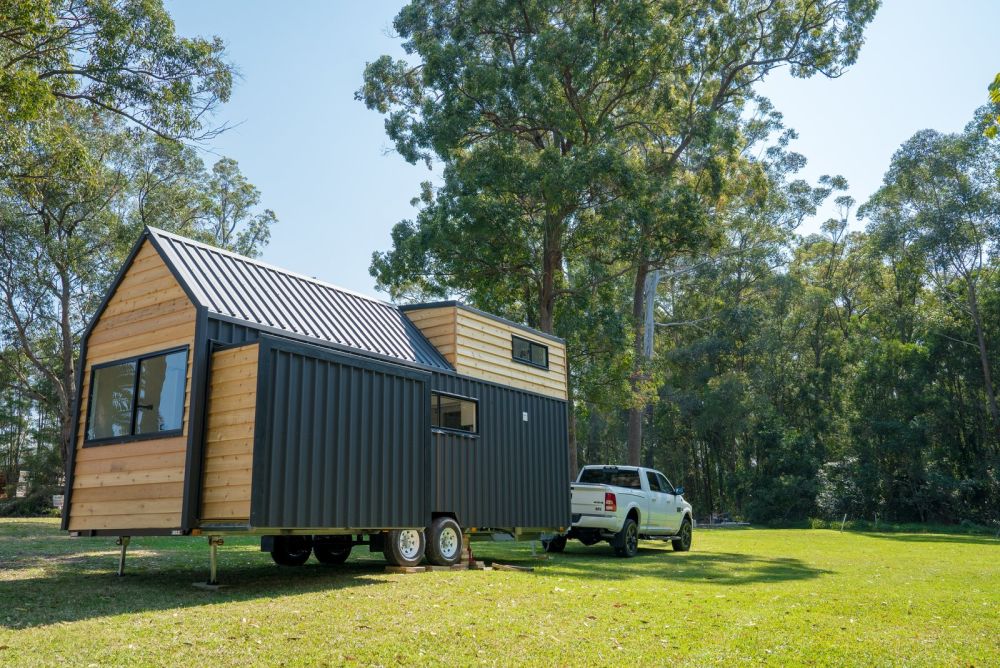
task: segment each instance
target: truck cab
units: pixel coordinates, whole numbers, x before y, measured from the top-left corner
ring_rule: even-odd
[[[671,540],[675,550],[684,551],[690,549],[693,524],[691,505],[684,500],[682,488],[673,486],[662,472],[649,468],[630,466],[594,465],[583,467],[571,488],[572,526],[565,536],[552,539],[546,546],[549,551],[560,551],[568,538],[580,540],[584,545],[592,545],[602,541],[608,541],[619,555],[629,557],[637,553],[639,539]]]

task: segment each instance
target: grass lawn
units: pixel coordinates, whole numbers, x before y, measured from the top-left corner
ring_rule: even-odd
[[[385,575],[381,558],[360,547],[344,566],[278,569],[251,539],[227,539],[220,551],[220,577],[232,586],[215,593],[190,586],[207,575],[208,550],[205,538],[134,538],[124,579],[114,577],[118,549],[106,538],[72,539],[58,532],[56,519],[0,520],[0,665],[17,667],[60,663],[107,666],[138,665],[514,665],[804,664],[997,666],[1000,662],[1000,542],[992,538],[936,534],[842,533],[826,530],[768,530],[696,531],[693,552],[675,553],[664,543],[641,543],[638,558],[615,559],[606,544],[586,548],[572,541],[564,554],[536,563],[527,544],[474,543],[477,558],[536,566],[534,572],[442,572],[408,575]]]

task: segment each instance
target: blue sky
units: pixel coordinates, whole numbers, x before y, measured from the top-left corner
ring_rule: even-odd
[[[182,35],[220,35],[242,76],[229,103],[220,110],[217,120],[239,125],[213,141],[210,152],[236,159],[249,179],[262,191],[264,205],[275,210],[280,220],[263,260],[367,294],[376,294],[368,269],[372,252],[389,248],[391,226],[415,213],[409,202],[418,192],[419,183],[434,177],[424,166],[412,166],[391,152],[381,117],[354,100],[365,63],[383,54],[402,55],[398,40],[390,36],[392,22],[401,2],[274,2],[170,0],[166,4]],[[803,176],[812,180],[823,174],[843,174],[851,183],[851,194],[861,203],[878,187],[893,151],[920,128],[959,131],[987,98],[986,87],[1000,68],[997,28],[1000,23],[1000,1],[888,0],[870,27],[858,63],[839,79],[795,79],[779,71],[760,87],[801,136],[793,147],[810,160]],[[813,231],[831,212],[825,211],[801,231]]]

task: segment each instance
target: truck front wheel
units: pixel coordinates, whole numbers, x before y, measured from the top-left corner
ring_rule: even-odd
[[[692,543],[692,523],[689,517],[685,517],[682,523],[676,538],[672,539],[672,546],[674,551],[689,551]]]
[[[626,519],[622,528],[613,540],[612,544],[616,555],[622,557],[634,557],[638,551],[638,524],[630,517]]]
[[[424,532],[416,529],[395,529],[387,532],[384,553],[386,561],[391,565],[405,567],[417,566],[423,558],[426,547]]]

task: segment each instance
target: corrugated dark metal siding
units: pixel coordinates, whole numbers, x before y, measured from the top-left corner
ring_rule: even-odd
[[[466,527],[525,528],[564,527],[570,524],[570,514],[567,435],[567,403],[563,401],[450,374],[434,373],[431,389],[479,399],[479,436],[474,438],[457,434],[434,432],[431,446],[431,512],[456,512],[459,523]],[[528,422],[523,421],[523,412],[528,412]]]
[[[261,335],[257,418],[254,451],[251,525],[256,527],[345,528],[425,526],[429,517],[427,468],[430,427],[430,373]]]
[[[260,334],[259,330],[249,326],[208,317],[207,338],[225,344],[234,344],[238,345],[255,342],[259,339]]]

